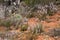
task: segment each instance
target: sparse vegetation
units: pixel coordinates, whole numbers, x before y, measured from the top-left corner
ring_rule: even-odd
[[[0,40],[60,40],[60,0],[0,0]]]

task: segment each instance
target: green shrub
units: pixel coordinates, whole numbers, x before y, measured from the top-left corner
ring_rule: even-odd
[[[2,20],[0,23],[0,25],[7,27],[10,27],[11,26],[11,22],[8,20]]]
[[[40,0],[24,0],[25,3],[29,6],[33,6],[40,3]]]
[[[28,25],[27,24],[23,24],[21,27],[21,31],[27,31]]]
[[[49,4],[51,2],[56,2],[56,0],[24,0],[25,3],[29,6],[33,6],[37,4],[43,4],[41,5]]]
[[[43,29],[42,24],[38,24],[37,26],[31,29],[31,27],[29,31],[33,33],[34,34],[39,34],[43,32]]]

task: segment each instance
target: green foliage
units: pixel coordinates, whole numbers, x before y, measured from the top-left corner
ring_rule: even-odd
[[[40,3],[41,4],[43,5],[48,4],[51,2],[56,2],[56,0],[24,0],[25,3],[29,6],[33,6]]]
[[[1,20],[0,23],[1,26],[4,26],[8,28],[13,24],[8,20]]]
[[[33,6],[37,4],[39,4],[40,0],[24,0],[25,3],[29,6]]]
[[[10,27],[11,26],[9,21],[3,21],[3,23],[2,21],[0,25],[7,27]]]
[[[13,21],[17,21],[22,19],[22,16],[19,14],[13,14],[12,16],[11,14],[10,20]]]
[[[33,13],[30,13],[25,17],[30,18],[35,17]]]
[[[29,25],[25,24],[21,26],[21,31],[26,31],[28,27],[28,26]]]

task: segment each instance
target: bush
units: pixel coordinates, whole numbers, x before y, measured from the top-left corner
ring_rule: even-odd
[[[43,4],[41,5],[49,4],[51,2],[56,2],[56,0],[24,0],[25,3],[29,6],[33,6],[37,4]]]
[[[58,36],[59,38],[60,34],[60,28],[54,28],[56,29],[51,29],[48,33],[48,35],[55,37]]]
[[[39,34],[43,32],[43,29],[42,24],[37,24],[35,28],[33,25],[31,29],[31,27],[28,27],[28,31],[32,32],[34,34]]]
[[[5,27],[9,28],[12,24],[10,20],[4,20],[6,19],[0,21],[0,25]]]
[[[27,31],[28,25],[27,24],[23,24],[20,28],[21,28],[21,31]]]
[[[24,1],[27,5],[32,7],[36,4],[39,4],[40,2],[40,0],[24,0]]]

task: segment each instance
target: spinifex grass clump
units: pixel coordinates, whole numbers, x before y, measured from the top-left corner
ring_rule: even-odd
[[[28,27],[27,31],[29,31],[33,33],[34,34],[39,34],[43,32],[43,29],[42,24],[37,24],[36,26]]]
[[[18,14],[12,14],[14,15],[10,15],[12,16],[6,19],[2,19],[0,22],[0,25],[4,26],[8,28],[11,28],[9,27],[13,25],[14,27],[15,25],[14,29],[15,27],[16,29],[19,24],[22,18],[22,16]]]
[[[29,31],[33,33],[34,34],[40,33],[44,31],[43,30],[42,24],[41,24],[39,19],[37,18],[30,18],[28,21],[28,26],[27,31]]]
[[[47,34],[54,37],[60,37],[60,28],[54,28],[56,29],[51,29]]]
[[[47,8],[47,15],[52,16],[53,15],[53,11],[52,13],[51,10],[48,6]]]
[[[39,34],[43,32],[43,28],[41,24],[39,24],[32,30],[30,31],[34,34]]]
[[[8,28],[13,24],[9,21],[11,20],[1,20],[0,23],[1,26],[4,26]]]
[[[14,22],[15,20],[15,22],[21,20],[22,18],[23,17],[19,14],[15,14],[15,13],[11,15],[10,20]]]
[[[34,6],[35,4],[39,4],[40,2],[40,0],[24,0],[25,3],[29,6]]]
[[[0,22],[0,26],[6,27],[7,29],[8,30],[9,30],[11,25],[12,25],[11,21],[9,20],[3,19],[5,20],[1,20]]]
[[[60,36],[60,28],[56,28],[55,30],[54,28],[54,36]]]
[[[33,6],[37,4],[43,4],[41,5],[49,4],[51,2],[56,2],[56,0],[24,0],[25,3],[29,6]]]
[[[27,31],[28,25],[27,24],[23,24],[20,28],[21,28],[21,31]]]
[[[21,22],[23,18],[20,14],[16,14],[14,13],[10,18],[10,20],[17,29],[18,26]]]

